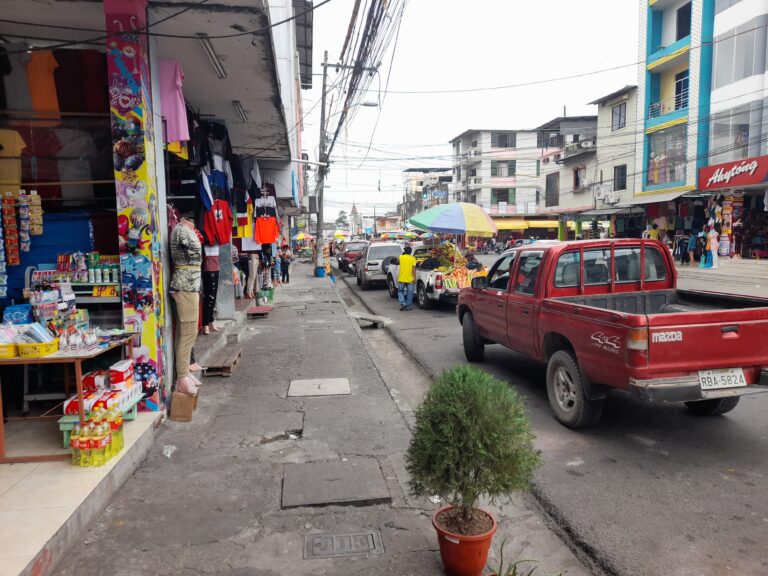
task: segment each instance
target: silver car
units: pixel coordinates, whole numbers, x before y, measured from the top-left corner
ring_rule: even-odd
[[[396,261],[403,252],[403,246],[395,242],[389,242],[385,243],[373,243],[369,245],[357,263],[356,270],[356,280],[361,289],[366,290],[374,283],[386,284],[389,267],[395,259]]]

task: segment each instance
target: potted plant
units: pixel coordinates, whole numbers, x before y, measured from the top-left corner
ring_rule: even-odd
[[[488,552],[497,524],[491,514],[476,507],[480,497],[486,497],[493,503],[496,499],[527,488],[540,459],[539,453],[533,446],[533,436],[522,399],[509,385],[472,366],[462,365],[443,372],[427,393],[416,413],[416,425],[407,454],[410,492],[417,497],[437,495],[450,504],[434,513],[433,520],[446,573],[457,576],[479,576],[486,564]]]

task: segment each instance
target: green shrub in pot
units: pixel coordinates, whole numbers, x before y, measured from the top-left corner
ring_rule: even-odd
[[[418,497],[437,495],[461,511],[457,518],[468,527],[477,511],[476,506],[480,497],[487,497],[491,502],[528,488],[534,472],[540,463],[540,455],[533,445],[534,437],[522,398],[508,384],[473,366],[461,365],[445,371],[430,388],[416,414],[416,425],[407,454],[407,469],[410,475],[409,492]]]

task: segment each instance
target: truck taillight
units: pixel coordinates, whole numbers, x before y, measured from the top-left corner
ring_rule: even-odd
[[[436,290],[442,290],[443,288],[443,276],[440,274],[438,274],[435,279],[435,286],[434,286]]]
[[[628,364],[632,366],[645,366],[648,362],[649,334],[647,328],[635,328],[629,330],[627,341],[627,356]]]

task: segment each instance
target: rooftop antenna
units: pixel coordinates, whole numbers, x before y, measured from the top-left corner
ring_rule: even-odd
[[[563,117],[567,117],[566,107],[564,104],[563,109]]]

